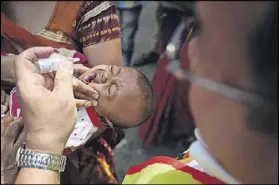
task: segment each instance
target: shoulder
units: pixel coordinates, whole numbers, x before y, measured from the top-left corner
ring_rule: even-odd
[[[80,22],[79,23],[81,24],[85,22],[91,18],[95,17],[102,14],[108,10],[112,8],[115,8],[115,2],[111,1],[85,1],[80,8],[77,18]]]
[[[103,42],[120,37],[120,30],[118,16],[117,17],[115,2],[111,1],[86,1],[81,7],[76,20],[76,32],[79,40],[83,47],[85,47]]]

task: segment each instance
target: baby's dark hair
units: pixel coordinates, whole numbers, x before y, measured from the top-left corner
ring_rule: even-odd
[[[142,72],[138,70],[139,74],[138,79],[137,81],[142,95],[142,102],[141,113],[140,118],[137,125],[135,126],[138,126],[144,123],[149,119],[153,112],[155,104],[154,95],[154,93],[152,85],[148,79]]]
[[[139,126],[144,123],[149,119],[153,112],[155,104],[154,96],[154,92],[152,86],[152,85],[146,76],[140,71],[135,69],[138,73],[137,80],[137,85],[139,86],[141,97],[141,101],[139,117],[134,120],[137,121],[133,124],[135,128],[136,127]],[[124,125],[121,123],[113,122],[114,128],[131,128],[131,126]]]

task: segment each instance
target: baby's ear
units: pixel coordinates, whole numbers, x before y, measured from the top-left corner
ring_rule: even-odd
[[[103,117],[107,125],[111,128],[113,128],[113,122],[107,117]]]

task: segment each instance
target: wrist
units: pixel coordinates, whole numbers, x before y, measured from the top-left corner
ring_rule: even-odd
[[[28,132],[27,134],[26,132],[26,149],[28,149],[32,151],[46,154],[57,155],[62,155],[66,144],[66,140],[65,142],[61,142],[61,138],[57,138],[52,134],[46,133],[42,133],[32,134]]]
[[[39,146],[32,144],[26,143],[26,149],[30,150],[31,151],[40,153],[53,155],[60,156],[63,154],[64,148],[65,147],[59,146],[50,146],[42,144]]]

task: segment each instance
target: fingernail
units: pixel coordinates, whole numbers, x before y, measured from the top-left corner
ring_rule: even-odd
[[[87,101],[85,105],[85,107],[90,107],[91,106],[91,102],[89,101]],[[93,106],[94,106],[94,105],[93,104]]]
[[[92,103],[94,107],[98,105],[98,103],[99,102],[96,101],[92,102]]]
[[[94,94],[91,96],[95,99],[98,99],[99,95],[100,94]]]

